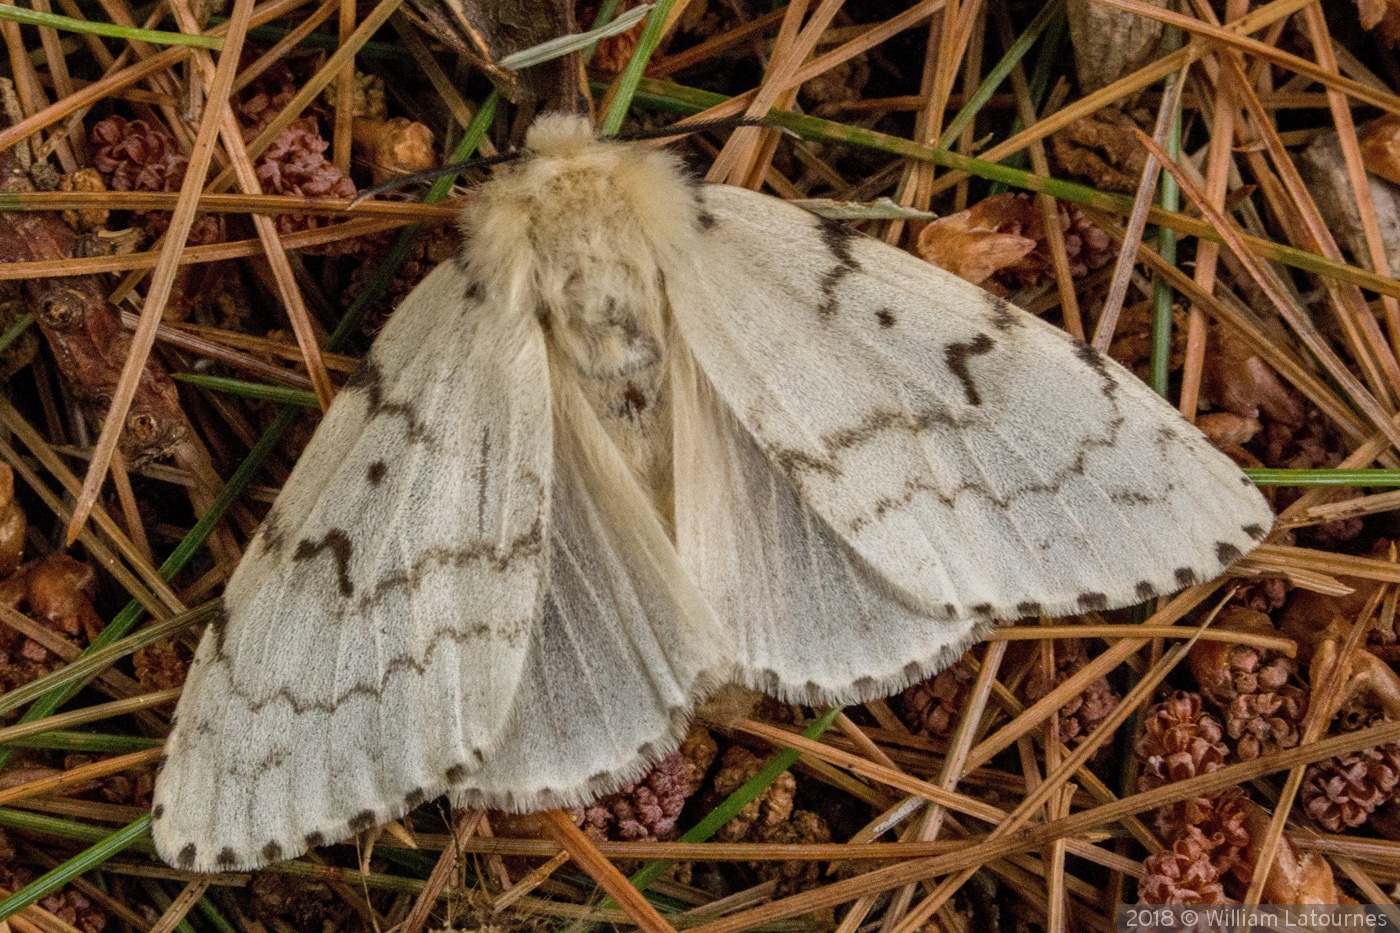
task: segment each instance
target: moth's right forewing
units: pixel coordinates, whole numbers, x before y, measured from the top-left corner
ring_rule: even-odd
[[[716,393],[806,505],[888,582],[936,618],[984,620],[1073,613],[1122,606],[1215,577],[1265,536],[1273,520],[1268,504],[1235,465],[1129,371],[1058,329],[925,262],[768,196],[716,184],[700,192],[709,221],[698,245],[667,259],[669,299],[678,330]]]
[[[407,811],[479,768],[498,740],[519,680],[546,573],[552,449],[548,364],[542,335],[533,317],[484,304],[456,263],[442,263],[399,308],[357,373],[329,410],[225,591],[226,620],[205,633],[183,695],[155,795],[154,841],[167,862],[196,870],[246,869],[340,839]]]

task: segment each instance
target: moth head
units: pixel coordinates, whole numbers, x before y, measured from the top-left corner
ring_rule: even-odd
[[[547,113],[537,117],[527,132],[525,143],[526,149],[541,156],[568,157],[577,155],[596,143],[594,131],[590,123],[585,117],[563,113]]]

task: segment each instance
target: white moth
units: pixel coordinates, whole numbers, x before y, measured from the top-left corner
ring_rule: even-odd
[[[1212,578],[1264,537],[1273,519],[1266,502],[1233,464],[1128,371],[1049,325],[933,266],[764,194],[690,181],[673,156],[635,144],[596,140],[584,119],[550,114],[534,123],[525,156],[482,187],[462,218],[466,244],[407,297],[324,419],[225,591],[225,616],[206,631],[180,702],[155,794],[154,840],[166,862],[197,871],[249,869],[344,839],[447,792],[455,804],[525,810],[582,804],[634,778],[675,746],[697,701],[728,681],[808,704],[851,703],[887,695],[952,663],[997,620],[1115,608]]]

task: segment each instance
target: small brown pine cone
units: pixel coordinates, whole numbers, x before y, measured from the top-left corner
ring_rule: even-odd
[[[732,819],[717,831],[715,838],[719,841],[731,842],[757,839],[766,828],[787,821],[792,814],[797,781],[790,771],[785,772],[757,798],[749,803]],[[712,781],[710,802],[717,804],[740,787],[762,769],[764,761],[743,746],[730,746],[721,758],[719,770]]]
[[[256,172],[265,193],[313,197],[346,198],[353,197],[357,190],[353,182],[323,155],[330,143],[321,137],[315,118],[302,118],[292,123],[268,148],[256,167]],[[280,233],[290,233],[314,228],[323,224],[325,219],[306,215],[277,215],[276,224]]]
[[[1307,694],[1302,688],[1291,684],[1286,684],[1276,692],[1237,696],[1225,712],[1225,725],[1227,734],[1236,741],[1236,751],[1241,760],[1249,760],[1277,751],[1295,747],[1301,739],[1300,724],[1307,710]]]
[[[176,141],[163,127],[153,126],[142,120],[129,121],[115,115],[98,122],[91,131],[90,138],[96,149],[92,162],[111,190],[173,192],[181,189],[189,159],[179,151]],[[187,241],[188,245],[207,245],[226,239],[224,220],[221,215],[197,215]],[[135,212],[136,225],[151,239],[164,234],[169,225],[170,213],[166,211]]]
[[[1241,644],[1212,641],[1200,641],[1192,648],[1189,658],[1191,668],[1203,695],[1221,708],[1227,708],[1238,696],[1275,692],[1297,676],[1297,665],[1295,661],[1276,652]],[[1219,613],[1215,625],[1217,629],[1253,634],[1278,635],[1277,631],[1268,615],[1237,605],[1229,605]]]
[[[95,148],[93,164],[105,178],[109,189],[119,191],[179,191],[189,160],[180,151],[173,137],[163,127],[153,126],[142,120],[129,121],[115,115],[98,122],[91,131],[90,138]]]
[[[792,813],[789,819],[764,828],[759,832],[757,841],[774,844],[798,844],[827,843],[832,840],[830,829],[821,816],[811,811],[800,810]],[[815,886],[821,878],[821,865],[817,861],[793,861],[786,862],[768,861],[752,863],[761,881],[777,881],[776,897],[787,896]]]
[[[961,664],[955,664],[932,677],[911,686],[904,691],[901,698],[901,717],[908,728],[915,734],[928,737],[947,738],[955,730],[970,694],[973,677]]]
[[[85,896],[73,888],[65,888],[39,901],[39,907],[85,933],[101,933],[107,928],[107,915]]]
[[[1316,763],[1308,767],[1301,790],[1304,804],[1311,816],[1329,831],[1337,832],[1363,825],[1375,809],[1395,798],[1400,779],[1400,744],[1387,744]]]
[[[1061,201],[1057,201],[1061,225],[1063,229],[1066,252],[1070,261],[1072,275],[1078,277],[1101,268],[1114,259],[1117,253],[1117,248],[1107,233],[1090,221],[1078,206]]]
[[[688,787],[687,796],[692,795],[699,790],[703,784],[705,776],[718,756],[718,745],[707,729],[698,724],[692,724],[678,751],[684,760]]]
[[[1145,859],[1143,863],[1143,874],[1138,883],[1138,898],[1140,902],[1160,904],[1213,904],[1226,902],[1219,870],[1212,861],[1208,842],[1197,828],[1190,827],[1187,835],[1177,840],[1171,848]]]
[[[591,836],[619,841],[648,841],[669,839],[674,833],[675,825],[689,793],[689,783],[685,758],[679,750],[661,759],[651,771],[638,781],[628,783],[582,810],[582,829]]]
[[[1243,789],[1231,786],[1218,793],[1184,800],[1158,810],[1156,816],[1156,825],[1159,833],[1164,840],[1172,841],[1190,835],[1192,830],[1198,831],[1201,839],[1210,851],[1212,861],[1222,876],[1244,861],[1251,839],[1245,813],[1247,797]]]
[[[1145,790],[1213,771],[1223,767],[1228,748],[1222,741],[1223,729],[1215,718],[1202,710],[1200,695],[1193,692],[1178,691],[1173,696],[1151,708],[1135,751],[1144,765],[1139,787]]]
[[[1059,711],[1059,728],[1061,740],[1073,747],[1083,741],[1103,719],[1112,713],[1120,698],[1104,677],[1091,682],[1079,695],[1072,698]],[[1055,676],[1053,681],[1047,681],[1039,664],[1026,681],[1025,693],[1028,700],[1035,701],[1049,693],[1060,683],[1077,673],[1090,661],[1083,640],[1073,639],[1056,641],[1054,645]]]

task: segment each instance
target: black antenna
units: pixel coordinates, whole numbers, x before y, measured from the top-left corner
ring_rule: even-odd
[[[441,177],[459,174],[464,171],[496,165],[516,160],[529,154],[529,150],[520,149],[494,156],[471,159],[416,173],[400,175],[361,192],[348,204],[347,210],[353,209],[364,201],[381,194],[414,184],[434,181]],[[788,129],[766,118],[734,117],[686,124],[678,124],[610,138],[622,142],[630,142],[686,136],[698,133],[749,126],[777,129],[790,133]]]
[[[468,170],[487,167],[515,160],[527,154],[528,150],[517,150],[488,157],[481,157],[451,164],[415,173],[400,175],[380,184],[360,192],[347,207],[348,211],[364,201],[383,193],[414,184],[433,181],[445,176],[455,175]]]
[[[745,126],[752,126],[776,129],[789,132],[786,128],[767,118],[731,117],[686,124],[674,124],[669,126],[643,130],[633,134],[619,135],[612,138],[626,142],[684,136],[716,130],[733,129]]]

